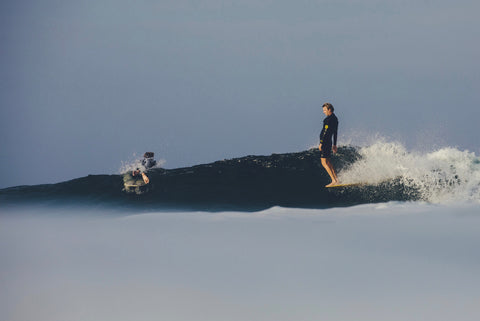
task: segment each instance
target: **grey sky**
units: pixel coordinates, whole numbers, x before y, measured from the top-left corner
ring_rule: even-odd
[[[250,154],[266,154],[304,150],[316,144],[323,115],[319,106],[326,101],[332,102],[340,119],[341,139],[355,143],[376,133],[404,142],[409,148],[418,149],[449,145],[479,153],[478,137],[480,72],[479,19],[480,3],[476,1],[216,1],[70,1],[19,1],[7,0],[0,3],[0,82],[0,145],[1,186],[55,182],[91,174],[118,172],[122,162],[149,150],[166,160],[168,169]]]

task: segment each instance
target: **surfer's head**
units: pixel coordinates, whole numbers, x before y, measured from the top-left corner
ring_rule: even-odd
[[[330,103],[325,103],[322,105],[323,111],[323,112],[326,116],[330,116],[334,111],[334,108],[332,104]]]
[[[327,109],[332,111],[333,113],[334,109],[334,108],[332,104],[327,102],[328,103],[324,103],[322,106],[323,108],[327,108]]]

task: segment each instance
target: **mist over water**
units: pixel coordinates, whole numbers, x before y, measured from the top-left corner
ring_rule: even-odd
[[[113,321],[134,320],[273,320],[407,320],[474,320],[478,318],[478,300],[480,296],[478,273],[480,265],[477,246],[480,242],[478,204],[435,205],[398,202],[322,210],[275,208],[255,213],[233,212],[208,213],[202,212],[154,212],[142,215],[106,216],[104,212],[71,208],[67,211],[50,207],[11,209],[0,216],[0,319],[12,321],[77,321],[92,320]]]

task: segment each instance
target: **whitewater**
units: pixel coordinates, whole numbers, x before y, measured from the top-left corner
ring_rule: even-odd
[[[382,140],[378,142],[360,149],[360,159],[352,164],[348,169],[341,172],[339,177],[344,182],[377,184],[397,177],[400,184],[417,189],[422,200],[437,203],[456,201],[480,201],[480,158],[468,150],[461,151],[451,147],[441,148],[431,152],[409,152],[401,143]]]
[[[252,171],[270,186],[274,182],[278,192],[284,192],[286,187],[271,177],[272,173],[282,174],[289,184],[298,184],[298,175],[307,184],[317,184],[317,193],[322,202],[310,202],[314,194],[295,198],[283,205],[280,199],[265,193],[256,205],[258,210],[244,204],[249,195],[228,199],[245,210],[229,210],[213,196],[212,203],[199,203],[193,198],[187,201],[192,210],[185,210],[185,204],[177,200],[177,209],[140,196],[125,202],[121,201],[125,195],[108,193],[103,189],[114,185],[119,175],[91,177],[47,186],[19,187],[0,190],[0,320],[18,321],[151,320],[463,320],[478,320],[480,296],[480,256],[477,249],[480,244],[480,161],[474,153],[449,147],[427,152],[408,151],[401,143],[383,141],[363,147],[341,149],[338,156],[339,176],[342,181],[368,183],[354,192],[344,189],[326,195],[321,185],[328,179],[314,161],[316,152],[225,160],[203,166],[157,172],[160,177],[172,181],[155,187],[167,192],[174,186],[198,193],[198,188],[188,190],[185,182],[199,184],[207,198],[214,189],[203,180],[214,172],[219,176],[207,182],[225,183],[231,170],[244,174],[232,176],[246,184]],[[84,191],[93,183],[104,196],[94,197]],[[295,185],[288,192],[303,191],[301,186]],[[360,193],[372,193],[372,197],[359,197]],[[61,193],[62,188],[70,188],[68,193]],[[231,191],[239,193],[238,185]]]

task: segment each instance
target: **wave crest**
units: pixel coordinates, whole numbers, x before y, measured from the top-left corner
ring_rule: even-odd
[[[369,146],[358,148],[360,158],[338,174],[340,180],[346,182],[360,182],[374,185],[393,179],[399,180],[403,185],[418,190],[421,199],[431,202],[468,201],[480,201],[480,160],[474,153],[467,150],[463,151],[450,147],[441,148],[435,151],[426,153],[416,152],[409,152],[401,143],[380,141]]]

